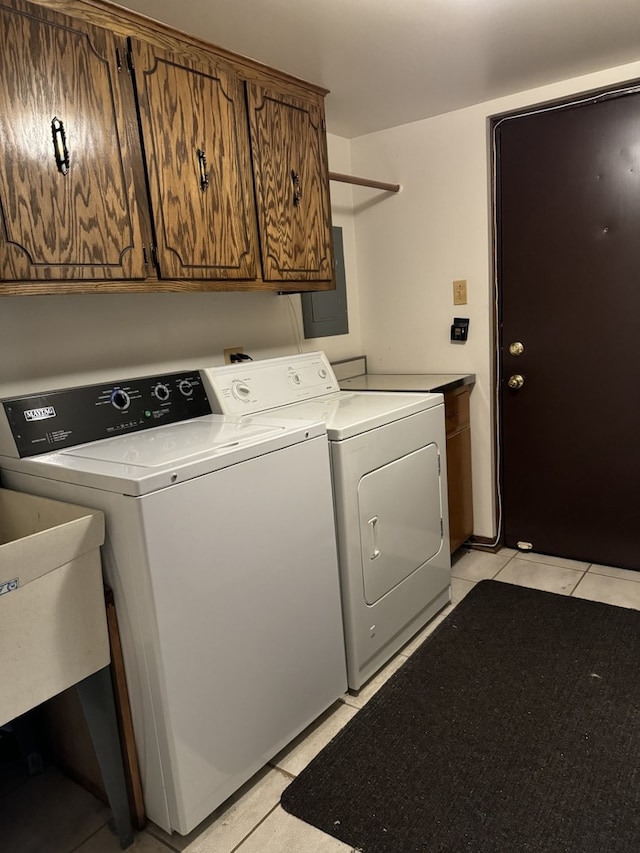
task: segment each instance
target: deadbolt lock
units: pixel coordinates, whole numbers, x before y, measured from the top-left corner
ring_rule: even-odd
[[[509,344],[509,353],[513,356],[517,356],[521,355],[524,351],[524,346],[521,342],[517,341]]]
[[[516,390],[520,389],[524,384],[524,377],[520,374],[514,374],[508,378],[508,384],[509,388]]]

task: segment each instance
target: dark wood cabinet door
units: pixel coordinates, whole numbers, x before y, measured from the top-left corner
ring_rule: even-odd
[[[23,283],[12,289],[26,293],[25,280],[34,292],[53,289],[42,284],[43,280],[109,280],[145,278],[143,230],[135,189],[133,162],[121,86],[130,85],[127,75],[118,73],[117,37],[101,29],[43,8],[14,0],[0,5],[0,27],[3,35],[0,66],[0,280]],[[11,293],[11,285],[0,288]]]
[[[164,278],[189,279],[256,279],[258,272],[258,254],[244,93],[241,82],[232,71],[165,52],[161,48],[133,40],[131,47],[148,177],[160,275]]]
[[[249,82],[247,86],[250,132],[262,259],[263,276],[266,281],[331,281],[333,277],[332,262],[330,212],[326,154],[321,105]]]

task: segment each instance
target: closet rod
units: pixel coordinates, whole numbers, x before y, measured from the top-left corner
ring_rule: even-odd
[[[395,193],[400,191],[402,185],[382,182],[367,179],[333,172],[329,172],[328,176],[330,181],[336,181],[380,189]]]

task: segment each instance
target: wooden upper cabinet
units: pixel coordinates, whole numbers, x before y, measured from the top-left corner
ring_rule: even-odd
[[[0,51],[0,295],[108,291],[272,290],[325,290],[334,286],[323,90],[180,33],[101,0],[0,0],[2,47]]]
[[[156,46],[131,39],[133,69],[140,117],[144,155],[147,170],[159,273],[162,278],[185,279],[256,279],[258,275],[258,252],[248,136],[243,84],[232,70],[169,53]]]
[[[131,85],[118,70],[118,55],[124,55],[122,41],[103,29],[18,0],[6,0],[0,8],[0,27],[3,35],[0,68],[0,280],[22,284],[1,286],[2,292],[56,292],[59,286],[43,285],[44,280],[67,282],[80,279],[101,281],[146,278],[143,245],[144,226],[137,199],[130,130],[125,119],[125,99],[121,84]],[[68,285],[58,289],[74,290]]]
[[[247,93],[251,145],[263,274],[265,281],[304,282],[333,280],[330,208],[323,109],[321,101],[313,101],[253,82],[247,82]]]

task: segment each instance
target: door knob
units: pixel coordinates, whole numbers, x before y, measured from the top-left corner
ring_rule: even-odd
[[[509,388],[517,390],[523,387],[524,381],[524,377],[520,374],[514,374],[508,378],[508,384]]]
[[[521,355],[524,351],[524,345],[519,341],[514,341],[509,346],[509,353],[513,356],[517,356]]]

